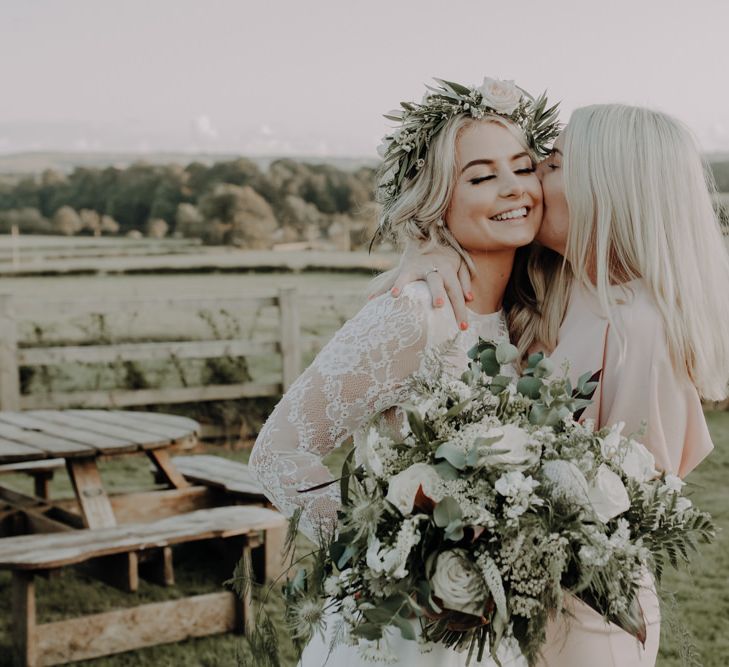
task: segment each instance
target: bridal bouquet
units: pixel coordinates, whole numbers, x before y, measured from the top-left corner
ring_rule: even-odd
[[[326,612],[335,612],[338,624],[333,641],[360,645],[363,653],[387,659],[387,632],[397,628],[405,639],[444,644],[480,661],[487,650],[498,661],[496,651],[503,638],[515,638],[529,665],[536,662],[549,616],[561,609],[565,593],[573,594],[644,642],[646,629],[637,595],[639,582],[649,570],[659,578],[665,563],[687,559],[699,540],[709,541],[715,531],[710,518],[682,494],[683,483],[677,476],[656,472],[654,458],[644,446],[622,433],[622,425],[596,430],[591,421],[577,422],[597,385],[598,377],[585,374],[574,388],[565,376],[555,377],[550,359],[534,354],[518,378],[506,374],[517,354],[514,346],[481,341],[469,353],[472,362],[459,378],[444,372],[441,354],[430,355],[426,370],[411,381],[409,400],[400,406],[408,420],[404,429],[394,427],[384,413],[373,420],[365,442],[346,459],[340,480],[342,505],[337,532],[322,542],[313,571],[301,570],[287,585],[288,617],[295,634],[304,640],[320,627]]]

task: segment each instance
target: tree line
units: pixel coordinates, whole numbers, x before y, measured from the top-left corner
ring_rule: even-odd
[[[247,248],[269,248],[278,243],[324,242],[342,249],[362,248],[367,246],[377,227],[377,207],[374,201],[374,169],[367,167],[347,171],[328,164],[313,165],[289,159],[275,160],[264,172],[251,160],[243,158],[207,165],[195,161],[187,166],[137,163],[125,168],[77,168],[69,174],[49,169],[39,175],[0,181],[0,233],[8,233],[16,226],[22,234],[123,234],[142,234],[160,239],[169,234],[200,239],[209,244],[232,244]],[[711,166],[719,191],[729,193],[729,162],[714,162]],[[728,224],[729,194],[718,198],[724,206],[722,221]]]
[[[8,233],[15,224],[23,234],[143,234],[159,238],[169,234],[199,238],[210,244],[233,244],[249,248],[267,248],[277,243],[325,241],[346,249],[366,246],[376,228],[377,210],[374,201],[374,169],[365,166],[352,171],[325,164],[308,164],[289,159],[274,160],[264,172],[252,161],[243,158],[209,165],[194,162],[186,166],[137,163],[125,168],[77,168],[69,174],[49,169],[38,175],[0,184],[0,233]]]

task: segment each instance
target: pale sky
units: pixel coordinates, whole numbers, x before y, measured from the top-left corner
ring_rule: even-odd
[[[277,0],[2,0],[0,7],[0,154],[27,150],[208,151],[257,155],[323,155],[372,157],[389,123],[381,116],[404,100],[419,100],[432,76],[479,85],[485,75],[512,80],[536,94],[548,88],[551,98],[562,101],[563,121],[575,107],[596,102],[621,102],[646,105],[672,113],[689,124],[706,150],[729,150],[729,0],[449,0]]]

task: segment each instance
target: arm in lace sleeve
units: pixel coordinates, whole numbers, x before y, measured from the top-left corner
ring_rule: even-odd
[[[372,300],[337,332],[306,371],[294,382],[262,427],[251,454],[249,464],[271,502],[289,517],[298,506],[303,509],[299,528],[313,540],[318,529],[329,532],[336,524],[336,512],[340,505],[339,485],[335,483],[319,490],[302,493],[298,491],[333,479],[323,462],[322,457],[341,444],[374,413],[392,406],[400,400],[406,379],[418,369],[428,334],[427,318],[429,306],[417,289],[407,289],[398,300],[386,295]]]

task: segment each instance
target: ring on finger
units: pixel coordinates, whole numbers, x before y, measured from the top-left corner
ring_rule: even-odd
[[[432,268],[425,273],[425,277],[427,280],[428,275],[431,273],[438,273],[439,271],[437,267],[435,266],[432,267]]]

